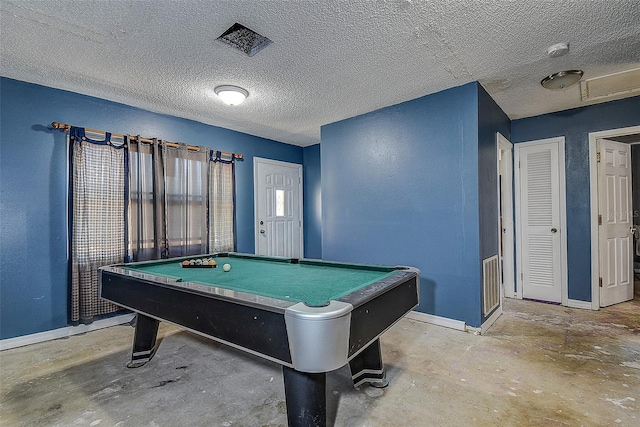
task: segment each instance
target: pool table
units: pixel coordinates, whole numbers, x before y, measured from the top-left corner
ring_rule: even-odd
[[[409,267],[390,267],[299,259],[277,258],[234,253],[218,253],[208,255],[105,266],[99,269],[100,297],[136,312],[137,316],[130,367],[142,366],[154,356],[159,321],[165,321],[204,336],[281,364],[283,369],[288,422],[290,426],[326,426],[326,373],[349,364],[355,387],[367,382],[375,386],[387,386],[379,341],[379,336],[416,306],[419,300],[419,270]],[[194,258],[213,258],[218,266],[194,268],[183,266],[181,262]],[[227,263],[232,268],[227,272],[221,267]]]

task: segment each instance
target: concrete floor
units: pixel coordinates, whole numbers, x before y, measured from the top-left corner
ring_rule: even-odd
[[[328,375],[328,418],[338,426],[640,426],[640,295],[635,300],[595,312],[519,300],[504,300],[504,313],[483,337],[404,319],[382,336],[383,354],[391,384],[385,390],[364,386],[354,390],[347,367]],[[233,426],[286,426],[286,419],[282,373],[278,365],[162,324],[162,341],[154,359],[143,368],[126,369],[134,330],[127,324],[68,338],[0,352],[0,426],[117,426],[122,427]]]

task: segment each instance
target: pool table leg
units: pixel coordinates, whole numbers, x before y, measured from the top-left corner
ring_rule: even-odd
[[[283,365],[283,372],[288,423],[288,427],[326,427],[326,373],[312,373],[300,372]]]
[[[351,360],[349,364],[351,370],[354,386],[357,387],[365,382],[369,382],[371,386],[382,388],[386,387],[388,383],[382,359],[380,340],[376,339],[367,347]]]
[[[144,365],[153,357],[156,351],[156,341],[159,324],[158,320],[146,316],[139,313],[137,315],[133,347],[131,360],[126,366],[130,368],[136,368]]]

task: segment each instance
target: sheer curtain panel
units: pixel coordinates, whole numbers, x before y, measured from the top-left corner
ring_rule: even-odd
[[[102,140],[91,139],[85,133],[84,128],[71,127],[70,132],[70,174],[71,198],[70,203],[71,257],[71,322],[76,323],[90,323],[95,316],[112,312],[121,308],[99,298],[97,269],[101,266],[123,262],[126,253],[125,230],[125,177],[126,151],[123,144],[115,146],[111,140],[111,136],[108,132]]]
[[[208,156],[209,150],[205,147],[200,147],[197,151],[188,149],[185,144],[180,144],[178,148],[169,147],[163,143],[162,148],[162,170],[156,171],[162,174],[162,187],[157,194],[164,205],[165,218],[164,223],[164,234],[167,250],[167,257],[173,257],[205,254],[207,250],[207,214]]]
[[[158,196],[163,190],[163,179],[162,174],[155,171],[162,171],[161,160],[161,148],[155,138],[151,144],[130,142],[128,146],[129,154],[129,212],[128,221],[129,251],[127,261],[141,261],[166,258],[168,251],[168,247],[165,239],[164,224],[165,213],[163,199]],[[136,141],[141,140],[137,136]]]
[[[218,151],[212,153],[209,165],[209,247],[211,252],[226,252],[235,250],[235,198],[234,159],[232,154],[225,154]]]
[[[208,236],[207,221],[208,149],[200,146],[197,151],[188,149],[186,145],[180,143],[178,147],[169,147],[155,139],[150,143],[129,143],[130,168],[129,173],[129,254],[128,261],[137,261],[203,254],[207,252]]]

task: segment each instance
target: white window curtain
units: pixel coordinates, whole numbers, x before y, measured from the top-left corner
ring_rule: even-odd
[[[155,197],[161,186],[161,175],[156,175],[155,170],[161,170],[160,161],[161,149],[156,139],[150,144],[129,142],[128,146],[129,154],[129,185],[128,236],[129,240],[127,261],[144,261],[166,257],[166,246],[164,240],[164,206],[160,197]],[[136,141],[141,140],[137,136]]]
[[[107,133],[102,141],[89,138],[82,128],[72,128],[70,133],[71,187],[70,225],[71,229],[71,288],[70,315],[72,323],[90,323],[94,316],[105,314],[118,310],[117,306],[99,298],[97,269],[101,266],[123,262],[126,253],[125,234],[125,160],[126,152],[122,145],[116,146],[111,141],[111,135]]]
[[[131,261],[137,261],[203,254],[207,252],[208,238],[207,219],[208,197],[208,161],[209,149],[200,146],[197,150],[189,149],[184,143],[172,148],[155,140],[151,143],[129,143],[130,162],[129,185],[130,202],[129,217],[129,253]]]
[[[212,159],[209,163],[209,247],[211,252],[226,252],[235,250],[235,200],[234,159],[232,154],[224,154],[220,152],[213,152]]]
[[[162,148],[162,171],[163,185],[156,195],[161,198],[165,208],[165,222],[164,227],[167,257],[173,257],[203,254],[207,253],[207,212],[208,160],[209,150],[202,146],[197,151],[189,149],[186,145],[182,144],[177,148],[168,147],[163,143]]]

